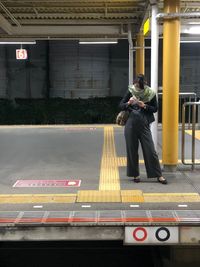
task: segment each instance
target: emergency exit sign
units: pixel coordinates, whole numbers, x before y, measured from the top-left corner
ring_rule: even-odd
[[[16,59],[19,60],[24,60],[28,58],[28,54],[26,49],[16,49]]]

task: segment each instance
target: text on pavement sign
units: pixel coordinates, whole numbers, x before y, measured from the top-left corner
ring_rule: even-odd
[[[82,180],[17,180],[13,187],[80,187],[81,181]]]

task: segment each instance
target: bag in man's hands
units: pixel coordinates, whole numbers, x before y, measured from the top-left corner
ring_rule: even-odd
[[[119,112],[119,113],[116,118],[116,123],[121,126],[124,126],[125,125],[127,120],[128,120],[129,115],[129,111],[125,110],[127,111],[123,111]]]

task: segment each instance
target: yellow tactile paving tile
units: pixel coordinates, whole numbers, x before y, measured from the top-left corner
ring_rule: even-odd
[[[76,194],[10,194],[6,195],[0,195],[0,204],[3,204],[7,203],[11,204],[34,203],[75,203],[76,199]]]
[[[118,167],[116,159],[115,143],[114,138],[114,131],[112,126],[108,126],[104,127],[104,138],[103,151],[100,170],[100,175],[99,190],[120,190],[120,180]]]
[[[120,190],[120,185],[119,181],[120,181],[118,168],[114,157],[102,157],[100,175],[100,179],[99,190]]]
[[[195,138],[199,140],[200,140],[200,130],[195,130]],[[185,130],[185,131],[187,134],[192,135],[192,130]]]
[[[200,202],[200,196],[199,195],[197,196],[186,196],[182,197],[185,199],[185,202]]]
[[[118,167],[121,167],[126,166],[127,159],[125,158],[127,157],[117,157],[117,159],[116,159]]]
[[[120,191],[111,191],[107,190],[105,191],[86,190],[82,191],[78,191],[77,198],[77,202],[121,202],[121,196]]]
[[[185,202],[183,203],[192,202],[200,202],[200,198],[199,194],[195,193],[145,193],[143,194],[144,198],[144,202],[180,202]]]
[[[117,165],[118,167],[122,167],[126,166],[127,162],[127,158],[125,157],[117,157],[116,159]],[[139,160],[139,164],[144,164],[144,160]],[[162,163],[161,159],[160,162],[161,163]]]
[[[141,190],[122,190],[121,193],[121,198],[123,203],[130,202],[144,202],[144,199],[143,194]]]
[[[154,196],[152,195],[161,196],[166,196],[170,197],[177,196],[184,197],[199,196],[199,194],[197,193],[143,193],[143,195],[146,194],[150,195]]]
[[[117,157],[116,160],[118,167],[125,167],[127,163],[125,162],[127,162],[126,157]],[[185,162],[185,163],[189,163],[187,164],[191,163],[192,165],[192,161],[190,159],[186,159]],[[195,163],[200,163],[200,159],[195,159]],[[144,164],[144,160],[139,160],[140,165],[141,164]],[[182,162],[179,158],[178,163],[179,164],[183,163]],[[161,165],[162,164],[162,160],[160,160]]]
[[[121,195],[124,196],[129,196],[133,195],[138,196],[142,196],[143,195],[143,191],[141,190],[121,190]]]

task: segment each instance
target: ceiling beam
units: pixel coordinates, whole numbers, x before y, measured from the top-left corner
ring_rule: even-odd
[[[184,6],[187,7],[199,7],[200,5],[200,1],[191,1],[191,2],[187,0],[188,1],[184,1],[182,0],[181,2],[181,6],[184,7]]]
[[[10,23],[0,14],[0,26],[7,34],[11,35],[12,33],[12,27]]]
[[[132,24],[137,24],[137,19],[107,19],[95,20],[81,19],[83,20],[77,19],[72,19],[68,20],[64,19],[44,19],[46,20],[40,19],[21,19],[19,20],[22,26],[23,25],[30,25],[28,26],[35,25],[77,25],[113,25]]]
[[[133,12],[129,13],[107,13],[105,16],[104,12],[100,13],[84,13],[86,12],[80,13],[38,13],[38,15],[35,14],[35,12],[31,13],[13,13],[13,14],[17,19],[24,18],[47,18],[88,18],[106,18],[104,19],[111,18],[122,18],[124,17],[135,18],[139,17],[142,12],[143,14],[143,11],[137,11],[139,12],[131,13]]]
[[[36,6],[19,6],[15,7],[13,6],[9,7],[9,10],[12,12],[21,12],[22,10],[26,12],[31,12],[35,9],[33,8],[37,8],[37,11],[43,12],[43,10],[50,13],[51,12],[55,13],[56,12],[54,11],[59,12],[59,10],[67,12],[68,11],[77,11],[83,10],[84,13],[86,9],[87,10],[91,10],[89,11],[98,10],[99,12],[103,12],[105,10],[105,6],[72,6],[74,5],[66,6],[43,6],[40,5]],[[108,5],[106,6],[107,10],[115,10],[120,11],[127,10],[142,11],[143,9],[142,7],[134,6],[125,6],[127,5],[121,6],[108,6]]]
[[[0,2],[7,4],[5,3],[12,3],[16,4],[16,2],[19,3],[53,3],[57,3],[55,4],[62,3],[60,4],[66,3],[66,0],[16,0],[18,1],[14,0],[5,1],[6,0]],[[144,4],[144,2],[150,2],[147,0],[106,0],[106,3],[125,3],[140,4]],[[90,0],[67,0],[67,3],[94,3],[94,1]],[[95,3],[105,3],[105,0],[95,0]]]
[[[120,34],[120,29],[122,29],[118,26],[113,26],[109,25],[105,27],[105,26],[98,25],[100,26],[81,26],[79,25],[75,26],[69,25],[71,26],[50,26],[52,27],[46,26],[23,26],[19,28],[17,27],[13,27],[13,35],[25,36],[34,35],[46,36],[59,35],[81,35],[81,37],[84,33],[85,35],[89,34],[93,35],[97,34],[98,35],[111,35]]]
[[[11,13],[4,5],[0,0],[0,7],[7,15],[17,26],[20,26],[20,24]]]

